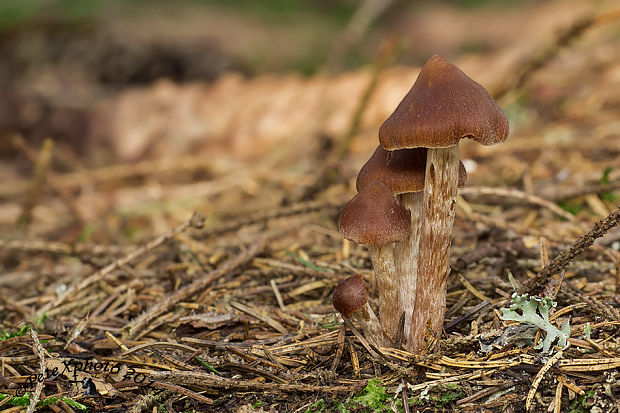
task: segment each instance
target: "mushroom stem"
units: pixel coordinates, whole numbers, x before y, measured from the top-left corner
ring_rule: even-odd
[[[398,293],[398,281],[396,277],[396,270],[394,260],[394,243],[379,245],[374,246],[370,245],[368,246],[374,271],[378,285],[379,295],[379,305],[381,321],[386,331],[393,335],[395,334],[397,329],[399,316]]]
[[[439,339],[442,333],[445,309],[447,280],[450,270],[449,264],[451,239],[455,213],[459,162],[459,147],[456,145],[444,148],[429,148],[427,154],[424,194],[424,213],[420,241],[420,252],[418,262],[417,292],[409,339],[409,345],[413,351],[418,352],[424,348],[427,327],[431,329],[434,339]]]
[[[411,321],[415,305],[418,274],[418,261],[422,221],[424,206],[424,197],[423,192],[418,192],[404,193],[399,196],[401,204],[411,212],[411,226],[408,238],[401,242],[395,243],[394,256],[399,294],[398,301],[399,305],[397,317],[405,311],[405,323],[403,336],[405,340],[405,344],[409,346],[409,338],[411,327]]]
[[[387,338],[377,317],[368,302],[358,311],[353,313],[353,317],[358,323],[364,332],[367,340],[377,347],[391,347],[391,344]]]

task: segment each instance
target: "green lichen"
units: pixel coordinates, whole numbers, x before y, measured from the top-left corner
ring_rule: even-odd
[[[522,324],[529,324],[539,328],[546,333],[544,340],[538,342],[534,349],[542,349],[543,354],[549,352],[554,342],[557,340],[557,345],[564,348],[570,335],[570,329],[568,320],[562,324],[560,330],[549,322],[549,310],[557,305],[550,298],[530,297],[526,294],[522,295],[513,294],[512,303],[509,308],[502,308],[502,319],[505,320],[517,321]]]

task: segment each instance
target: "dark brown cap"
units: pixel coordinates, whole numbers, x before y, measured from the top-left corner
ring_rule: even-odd
[[[410,212],[397,202],[391,190],[384,184],[380,182],[374,182],[364,188],[343,208],[339,220],[339,230],[345,238],[361,244],[374,245],[381,245],[404,240],[407,236],[410,228]]]
[[[393,193],[397,194],[422,191],[424,188],[424,181],[426,165],[427,148],[419,148],[398,150],[390,152],[378,146],[372,156],[361,169],[357,177],[356,186],[358,192],[373,182],[381,182],[388,186]],[[461,161],[459,164],[459,171],[458,188],[464,186],[467,176],[465,168]]]
[[[351,318],[352,314],[362,309],[362,307],[366,304],[368,299],[365,284],[360,274],[351,276],[339,283],[334,290],[332,302],[334,308],[346,318]]]
[[[483,87],[471,79],[453,64],[441,56],[434,55],[425,64],[412,88],[403,99],[394,112],[382,125],[379,131],[379,139],[382,146],[388,150],[422,147],[439,148],[457,145],[461,138],[469,137],[486,146],[502,142],[507,138],[509,130],[508,121],[503,111]]]

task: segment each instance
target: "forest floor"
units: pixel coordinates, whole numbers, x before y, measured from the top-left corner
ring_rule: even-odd
[[[355,193],[355,175],[378,144],[377,129],[413,83],[420,68],[390,64],[397,47],[388,39],[374,64],[335,75],[259,75],[249,78],[230,72],[215,74],[213,80],[134,85],[93,98],[68,90],[81,104],[75,107],[62,100],[63,83],[41,81],[34,92],[12,89],[16,102],[1,102],[19,121],[0,123],[4,158],[0,166],[0,408],[15,413],[38,401],[40,411],[302,411],[405,411],[508,411],[620,411],[620,231],[617,227],[620,190],[620,58],[618,12],[601,10],[592,15],[576,7],[560,25],[538,25],[535,44],[519,38],[511,47],[474,55],[462,55],[454,62],[491,92],[508,115],[512,130],[507,142],[488,148],[464,141],[460,152],[470,177],[458,197],[444,329],[437,352],[416,355],[403,348],[374,348],[342,322],[330,303],[335,284],[352,274],[362,274],[376,306],[376,283],[366,247],[344,242],[336,227],[339,210]],[[537,280],[556,303],[549,320],[557,328],[569,321],[569,346],[543,353],[522,337],[511,335],[518,323],[502,318],[514,292],[525,291]],[[43,139],[77,125],[85,126],[65,140]],[[539,21],[566,16],[549,6]],[[25,139],[13,131],[35,132],[35,139]],[[551,327],[533,339],[540,342]]]

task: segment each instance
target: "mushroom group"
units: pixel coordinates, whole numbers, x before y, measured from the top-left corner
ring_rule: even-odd
[[[466,182],[465,168],[459,159],[459,141],[463,138],[471,138],[484,145],[499,143],[507,138],[509,128],[505,114],[484,88],[443,57],[435,55],[425,64],[413,86],[390,117],[383,123],[379,131],[380,145],[359,173],[356,185],[359,194],[343,208],[339,222],[339,228],[344,237],[355,242],[368,245],[379,291],[379,318],[385,333],[391,338],[396,337],[399,317],[405,313],[404,345],[412,351],[419,352],[426,348],[425,342],[435,342],[441,335],[444,317],[451,241],[457,191]]]

